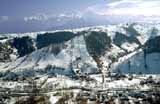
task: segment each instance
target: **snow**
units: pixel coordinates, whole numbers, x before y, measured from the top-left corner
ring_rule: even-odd
[[[17,55],[13,54],[10,54],[10,59],[12,60],[16,60],[17,59]]]
[[[159,53],[155,53],[149,54],[146,56],[146,63],[148,67],[147,68],[146,70],[145,65],[144,54],[142,53],[136,53],[136,55],[128,56],[128,58],[123,57],[123,58],[119,60],[121,60],[120,62],[122,63],[115,63],[113,66],[115,67],[116,65],[116,69],[118,67],[122,73],[143,73],[147,74],[151,73],[154,74],[158,74],[160,73],[159,69],[160,65],[160,55]],[[130,62],[130,67],[129,69],[129,64],[128,59]]]
[[[56,56],[52,51],[52,45],[50,45],[41,49],[36,50],[30,54],[23,57],[18,58],[16,54],[17,53],[15,49],[14,48],[15,54],[10,54],[10,56],[13,61],[8,63],[2,63],[0,64],[1,72],[6,72],[4,71],[10,70],[13,72],[20,72],[32,70],[32,71],[39,70],[45,70],[45,68],[49,65],[50,65],[65,69],[66,70],[59,69],[51,70],[51,74],[53,70],[53,72],[59,74],[70,74],[71,70],[73,67],[73,71],[80,68],[82,73],[94,73],[98,71],[97,64],[88,52],[86,46],[86,45],[83,35],[77,36],[63,44],[67,47],[63,48]],[[135,43],[131,43],[125,42],[121,45],[121,47],[116,46],[114,43],[111,43],[112,47],[108,50],[105,53],[105,55],[100,57],[100,58],[103,62],[105,67],[108,67],[111,62],[112,64],[112,60],[108,57],[118,58],[118,61],[113,63],[110,70],[115,73],[118,69],[119,70],[124,73],[140,73],[138,72],[147,73],[151,73],[156,74],[160,73],[159,69],[160,61],[159,53],[148,54],[146,57],[146,63],[149,69],[145,69],[144,64],[145,63],[143,51],[142,49],[135,50],[139,45]],[[129,26],[122,24],[118,25],[98,26],[97,26],[81,28],[77,29],[60,30],[52,31],[45,31],[29,33],[9,34],[1,34],[0,37],[7,36],[9,40],[15,37],[30,36],[35,40],[38,34],[43,34],[47,32],[52,33],[59,31],[70,31],[76,33],[82,31],[102,31],[107,32],[108,36],[110,36],[113,42],[114,35],[115,37],[115,32],[119,32],[129,36],[131,35],[127,33],[124,28],[126,28]],[[139,43],[143,44],[152,36],[150,36],[152,28],[155,27],[159,30],[160,30],[160,25],[154,25],[134,24],[134,29],[140,33],[140,36],[136,36],[136,38],[141,42]],[[80,60],[75,60],[80,57]],[[128,53],[125,52],[126,49]],[[3,40],[1,41],[5,41],[7,40]],[[71,63],[72,64],[72,68],[71,67]],[[83,34],[86,35],[88,34]]]
[[[52,104],[56,104],[56,102],[57,102],[59,98],[55,97],[56,96],[51,96],[50,99],[50,103]]]
[[[139,45],[135,43],[129,44],[131,43],[125,42],[121,45],[121,47],[129,52],[131,52],[135,50]]]
[[[30,84],[23,82],[19,83],[19,82],[5,81],[4,82],[0,81],[0,87],[3,88],[9,88],[13,90],[16,90],[18,87],[18,90],[23,90],[23,86],[26,86]]]
[[[74,87],[78,89],[70,89],[74,94],[75,98],[77,93],[84,92],[80,89],[83,88],[91,89],[92,91],[103,90],[109,90],[131,88],[133,89],[147,91],[151,89],[151,86],[147,84],[145,85],[140,85],[140,82],[147,79],[150,75],[156,82],[160,80],[160,53],[151,53],[146,55],[146,61],[144,58],[144,53],[142,48],[138,49],[139,45],[135,43],[124,42],[120,47],[116,45],[112,42],[111,45],[112,47],[110,49],[106,50],[104,55],[99,58],[103,63],[103,69],[105,69],[101,71],[105,74],[108,70],[109,64],[111,64],[110,72],[119,72],[123,73],[128,76],[132,73],[134,79],[130,80],[127,78],[129,77],[118,79],[113,79],[107,76],[104,83],[102,83],[102,74],[97,74],[98,69],[96,63],[87,50],[85,41],[83,35],[79,35],[68,41],[63,43],[65,47],[60,47],[61,51],[56,55],[52,52],[53,46],[52,44],[41,49],[36,50],[30,54],[19,58],[17,55],[17,51],[15,48],[13,54],[9,54],[13,62],[0,63],[0,68],[2,73],[8,71],[18,73],[16,74],[31,76],[32,72],[40,71],[42,73],[36,73],[35,78],[38,85],[41,84],[45,81],[41,88],[52,88],[53,92],[46,93],[50,96],[49,101],[54,104],[63,96],[54,96],[56,89],[66,88],[70,88]],[[119,32],[124,34],[127,36],[131,36],[124,30],[129,26],[122,24],[118,25],[97,26],[75,29],[48,31],[50,33],[61,31],[68,31],[76,33],[83,31],[101,31],[106,32],[113,42],[115,36],[115,32]],[[142,45],[151,37],[151,33],[153,26],[160,30],[160,25],[151,25],[137,24],[133,26],[140,35],[136,37]],[[0,86],[3,90],[3,88],[8,88],[12,90],[19,90],[24,91],[25,87],[30,84],[26,81],[4,81],[0,79]],[[7,36],[7,39],[0,40],[0,42],[4,43],[10,39],[17,37],[30,36],[34,39],[36,39],[38,34],[43,34],[47,32],[45,31],[41,32],[28,33],[12,34],[1,34],[0,37]],[[81,78],[75,79],[71,78],[72,74],[71,71],[77,72],[75,71],[79,69],[82,75],[89,73],[88,77],[94,79],[90,81],[79,79]],[[45,68],[50,65],[57,67],[57,68],[49,70]],[[116,61],[112,63],[112,59],[110,57],[116,58]],[[141,72],[143,75],[136,75]],[[160,35],[160,33],[158,33],[155,37]],[[147,67],[148,68],[144,67],[146,62]],[[14,103],[15,99],[12,99]],[[117,100],[114,102],[118,102],[118,98]],[[36,44],[34,42],[34,47]]]
[[[8,39],[2,39],[4,40],[0,40],[0,43],[4,43],[8,41]]]
[[[65,44],[67,47],[61,50],[58,54],[59,55],[54,55],[54,53],[52,53],[52,50],[53,46],[51,45],[48,46],[39,50],[34,51],[34,52],[29,55],[25,56],[21,58],[19,58],[13,62],[10,63],[5,66],[3,66],[4,68],[2,69],[3,71],[12,69],[12,72],[17,72],[32,69],[33,71],[33,69],[37,70],[38,69],[42,69],[44,70],[47,66],[48,65],[56,66],[57,67],[66,69],[66,70],[62,72],[57,70],[56,72],[59,73],[64,73],[69,74],[70,68],[71,70],[70,64],[77,60],[76,59],[76,58],[81,57],[81,59],[79,62],[79,67],[83,67],[85,64],[90,66],[90,67],[82,71],[84,73],[92,73],[96,70],[91,69],[94,68],[94,69],[96,68],[96,64],[93,59],[89,54],[86,48],[86,47],[83,35],[78,37],[76,37],[73,41],[71,40],[65,43]],[[12,55],[13,57],[11,58],[14,58],[14,56]],[[73,68],[76,68],[76,64],[75,67]]]

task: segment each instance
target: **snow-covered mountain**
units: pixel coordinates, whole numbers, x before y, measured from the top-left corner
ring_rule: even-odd
[[[19,34],[1,34],[0,37],[0,76],[3,78],[7,78],[13,76],[33,76],[45,74],[52,75],[60,74],[68,76],[72,76],[76,74],[79,70],[81,74],[89,74],[98,73],[105,69],[112,72],[125,73],[141,73],[156,74],[160,74],[160,42],[160,24],[121,24],[119,25],[99,26],[93,27],[89,27],[77,29],[69,30],[63,30],[44,32],[31,33]]]

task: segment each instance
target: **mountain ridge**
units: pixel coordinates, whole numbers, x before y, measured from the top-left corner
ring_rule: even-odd
[[[8,59],[11,62],[5,62],[5,59],[2,61],[0,66],[2,74],[7,72],[7,71],[15,73],[18,76],[22,76],[26,74],[24,73],[29,73],[33,72],[35,76],[41,74],[61,74],[69,76],[73,75],[77,72],[78,68],[82,74],[88,74],[99,73],[102,71],[101,68],[112,72],[131,73],[159,74],[160,74],[159,68],[160,62],[157,57],[160,57],[160,54],[158,50],[159,45],[158,40],[159,42],[159,30],[160,30],[158,26],[145,26],[137,24],[125,25],[115,25],[106,27],[106,26],[87,28],[83,28],[75,30],[49,32],[40,34],[36,34],[36,36],[25,35],[20,37],[15,37],[3,38],[0,40],[2,45],[9,44],[8,46],[1,49],[0,53],[8,55]],[[22,46],[17,48],[12,44],[16,41],[16,45],[23,44]],[[12,51],[11,53],[7,53],[7,51],[10,47]],[[20,43],[17,43],[17,39],[22,40]],[[24,55],[20,54],[21,50]],[[15,57],[13,60],[10,56]],[[2,77],[6,77],[5,73]],[[1,37],[5,37],[2,34]],[[3,51],[5,49],[6,53]],[[41,38],[37,39],[41,36]],[[33,42],[33,44],[30,43]]]

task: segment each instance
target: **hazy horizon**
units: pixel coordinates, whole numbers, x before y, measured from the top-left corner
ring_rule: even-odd
[[[12,1],[8,0],[1,0],[0,3],[0,33],[12,33],[12,32],[16,33],[21,32],[44,31],[60,29],[76,28],[81,27],[99,25],[115,24],[119,23],[134,22],[151,22],[156,23],[160,21],[160,1],[156,0],[69,0],[71,1],[63,0],[26,0],[16,0]]]

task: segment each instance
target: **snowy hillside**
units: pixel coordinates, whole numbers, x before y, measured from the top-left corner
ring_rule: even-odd
[[[112,72],[125,73],[139,73],[156,74],[160,74],[160,42],[159,44],[160,36],[160,25],[128,24],[126,25],[122,24],[119,25],[103,26],[91,27],[69,30],[64,30],[45,32],[34,33],[18,34],[0,34],[0,61],[1,77],[5,77],[9,75],[20,76],[31,76],[47,74],[50,75],[62,74],[63,75],[72,76],[76,74],[78,69],[81,74],[89,74],[98,73],[105,69]],[[101,66],[103,67],[101,71]]]

